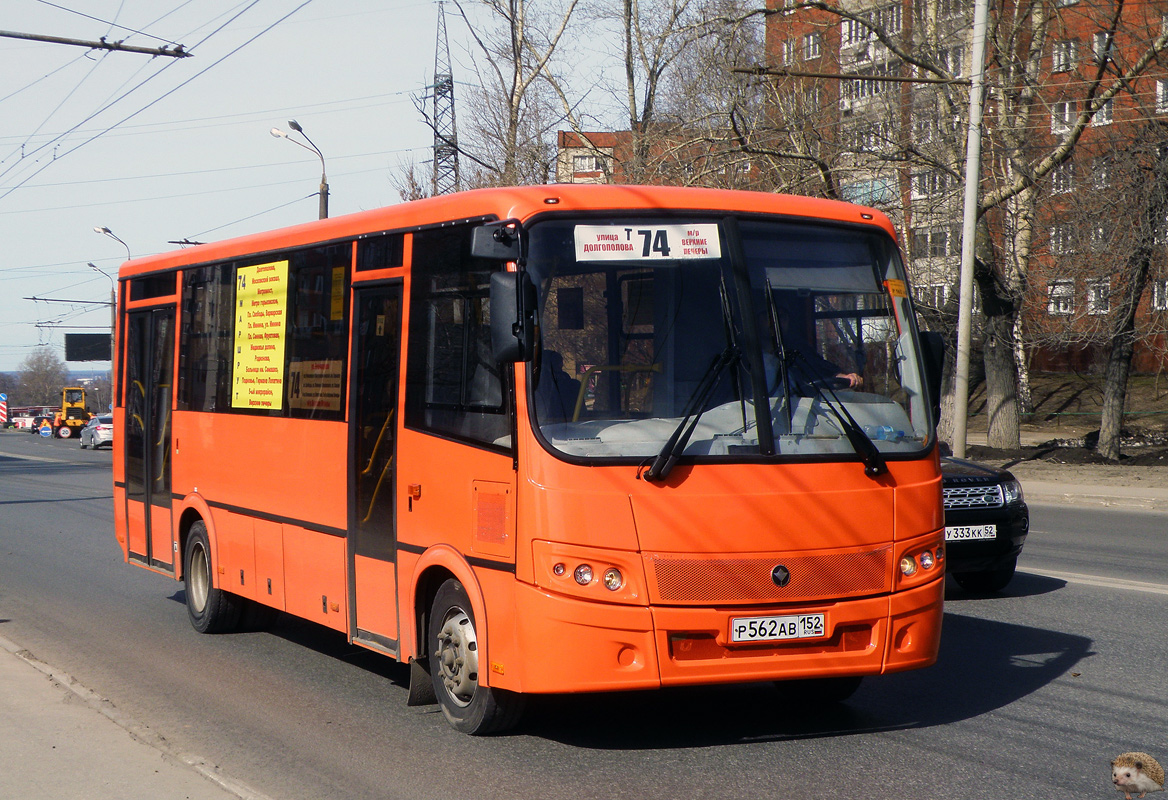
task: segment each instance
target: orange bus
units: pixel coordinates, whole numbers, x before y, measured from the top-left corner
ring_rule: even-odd
[[[183,581],[191,624],[203,633],[264,624],[279,610],[341,631],[353,642],[410,664],[409,703],[438,703],[453,727],[473,735],[506,729],[518,719],[526,695],[805,679],[827,698],[843,699],[867,676],[928,666],[936,659],[942,618],[943,518],[934,418],[939,354],[935,339],[918,333],[892,224],[878,211],[838,202],[758,193],[655,187],[555,185],[492,189],[443,196],[131,261],[120,272],[114,476],[116,531],[126,561]]]

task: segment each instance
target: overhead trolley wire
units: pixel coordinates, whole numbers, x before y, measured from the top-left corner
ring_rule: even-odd
[[[111,131],[165,99],[257,40],[311,3],[313,0],[304,0],[299,5],[212,63],[132,113],[70,148],[49,162],[44,164],[17,183],[7,188],[0,196],[0,200],[7,197],[45,169],[55,160],[67,156]],[[91,114],[63,134],[58,139],[62,138],[93,118],[99,113],[110,108],[154,78],[162,74],[176,62],[170,62],[161,69],[98,111]],[[202,44],[217,34],[257,4],[258,0],[252,2],[213,31],[198,44]],[[11,167],[0,174],[0,178],[11,171]],[[45,149],[49,142],[37,149]]]

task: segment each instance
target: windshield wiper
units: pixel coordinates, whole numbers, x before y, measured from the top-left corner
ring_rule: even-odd
[[[873,478],[887,472],[886,462],[883,456],[853,417],[835,393],[832,384],[832,379],[823,376],[805,355],[796,348],[787,352],[787,358],[791,361],[798,360],[813,380],[800,382],[813,388],[817,396],[822,399],[838,421],[845,435],[865,466],[865,474]],[[791,376],[791,371],[788,367],[787,376]]]
[[[715,357],[695,389],[684,415],[648,470],[643,475],[644,479],[650,481],[661,481],[667,478],[689,441],[702,414],[706,409],[706,404],[726,367],[738,361],[740,353],[732,344]]]

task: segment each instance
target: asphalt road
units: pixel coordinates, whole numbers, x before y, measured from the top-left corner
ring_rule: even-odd
[[[75,443],[0,432],[0,633],[67,672],[181,751],[202,755],[245,784],[270,798],[541,798],[862,798],[1111,797],[1108,761],[1123,750],[1144,750],[1168,760],[1168,515],[1032,505],[1033,530],[1014,582],[1002,596],[978,600],[950,587],[940,662],[926,671],[869,679],[847,705],[815,708],[769,685],[538,699],[514,735],[474,739],[454,732],[433,708],[406,708],[405,670],[325,629],[282,617],[271,633],[199,636],[187,624],[182,587],[173,580],[122,564],[112,530],[110,451],[81,451]]]

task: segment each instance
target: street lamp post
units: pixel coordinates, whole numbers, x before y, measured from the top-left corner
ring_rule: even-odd
[[[88,266],[111,280],[110,300],[111,318],[111,330],[110,334],[111,344],[110,358],[111,362],[111,386],[114,358],[116,351],[116,321],[117,315],[116,292],[116,282],[113,277],[99,268],[90,261]],[[93,230],[118,242],[126,249],[128,259],[132,259],[132,254],[128,244],[117,236],[107,226],[95,226]]]
[[[273,137],[286,139],[296,145],[315,153],[320,160],[322,169],[321,179],[319,189],[319,219],[324,219],[328,217],[328,198],[329,194],[324,157],[321,151],[307,135],[300,124],[295,120],[289,120],[288,125],[292,130],[300,134],[309,144],[305,144],[290,138],[289,134],[278,128],[273,127],[270,132]]]
[[[108,227],[102,226],[94,226],[93,231],[106,236],[120,243],[124,247],[126,248],[128,259],[133,258],[128,244],[113,233]]]
[[[113,277],[99,268],[90,261],[88,266],[109,279],[111,283],[110,298],[111,320],[111,366],[116,346],[116,341],[115,337],[116,327],[116,283]]]

